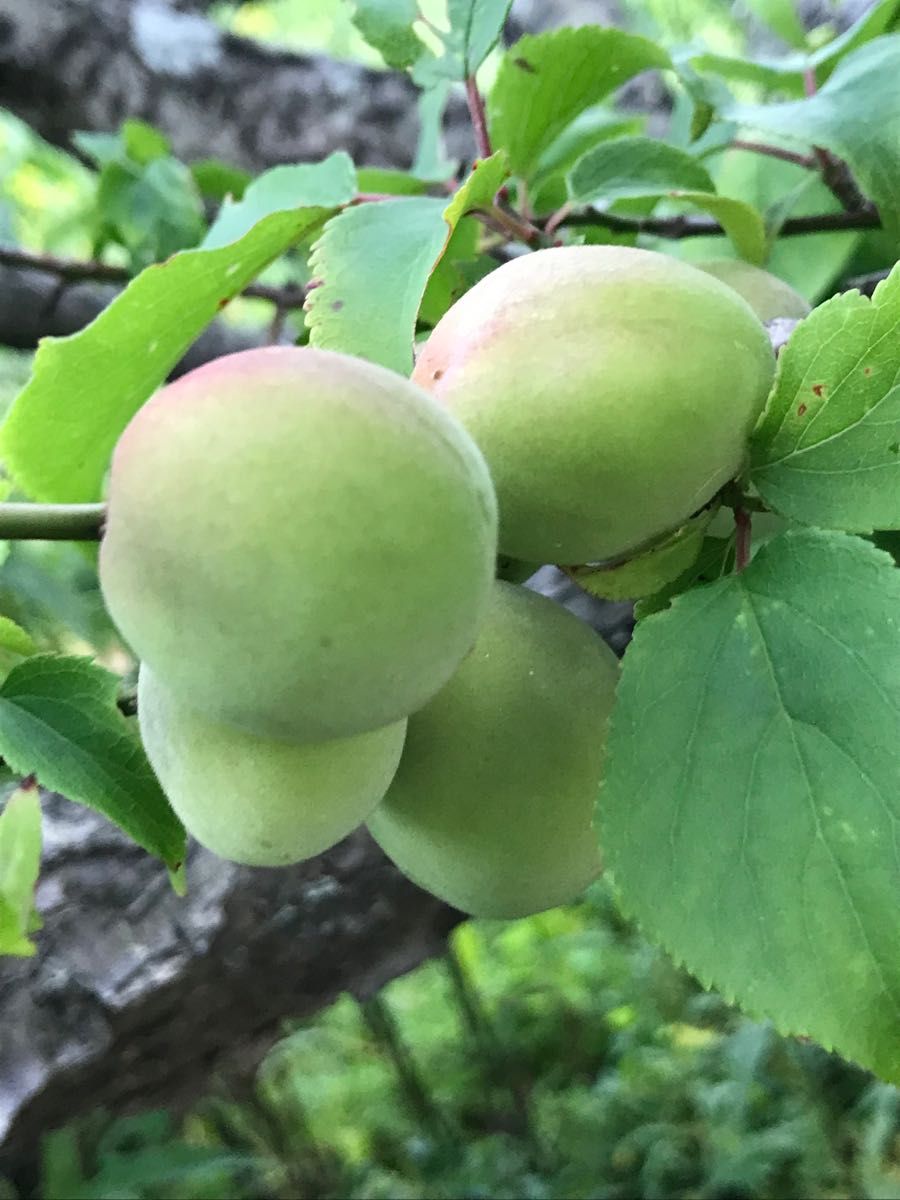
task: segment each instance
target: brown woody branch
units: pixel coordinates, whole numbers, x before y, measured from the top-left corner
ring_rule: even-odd
[[[680,214],[667,217],[649,217],[637,218],[608,213],[587,212],[569,215],[559,224],[570,228],[600,226],[616,232],[647,234],[665,238],[678,239],[701,236],[725,235],[726,231],[720,223],[711,218],[699,218]],[[881,228],[881,221],[875,206],[867,205],[863,209],[851,212],[845,211],[790,218],[780,227],[779,236],[792,236],[825,232]]]
[[[62,281],[73,282],[89,281],[116,284],[128,284],[135,276],[126,268],[96,260],[77,260],[0,244],[0,265],[44,271]],[[250,284],[241,294],[246,297],[266,300],[282,311],[301,308],[306,296],[306,288],[291,284],[278,287],[262,284]]]

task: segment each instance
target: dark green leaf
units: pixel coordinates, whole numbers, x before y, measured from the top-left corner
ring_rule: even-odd
[[[121,716],[116,705],[118,678],[85,659],[41,654],[15,667],[0,687],[0,753],[17,773],[35,776],[44,787],[93,808],[121,827],[133,840],[174,868],[183,862],[185,833],[154,777],[135,729]]]
[[[604,854],[627,911],[708,987],[716,987],[757,1017],[769,1017],[782,1032],[807,1035],[895,1082],[900,1081],[900,866],[898,855],[900,751],[900,576],[889,556],[862,540],[843,534],[795,530],[768,541],[742,573],[675,598],[670,609],[641,621],[625,658],[609,739],[607,769],[596,816]]]
[[[252,180],[252,176],[247,172],[215,159],[205,159],[191,164],[191,170],[202,194],[206,197],[221,204],[228,198],[236,201],[241,199],[247,187]]]
[[[578,160],[569,176],[570,196],[577,204],[608,203],[616,199],[649,196],[662,196],[676,189],[698,192],[715,193],[715,186],[706,168],[690,154],[657,139],[646,137],[623,137],[599,143]]]

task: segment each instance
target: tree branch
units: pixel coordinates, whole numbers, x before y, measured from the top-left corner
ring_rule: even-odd
[[[492,153],[491,143],[487,125],[487,119],[483,100],[474,75],[466,78],[465,85],[467,102],[474,133],[477,150],[480,158],[489,158]]]
[[[106,509],[105,504],[52,504],[11,502],[0,504],[0,540],[96,541],[101,537]]]
[[[888,277],[891,272],[889,267],[881,270],[849,278],[841,286],[840,291],[858,290],[865,295],[871,296],[878,285]]]
[[[75,282],[87,280],[125,285],[135,277],[127,268],[95,260],[77,260],[0,244],[0,265],[29,268],[49,273],[62,280]],[[279,309],[284,311],[303,307],[307,289],[293,284],[288,284],[281,287],[259,284],[250,284],[241,294],[249,298],[262,299],[274,304]]]
[[[46,270],[22,267],[8,267],[0,264],[0,344],[21,350],[33,350],[44,336],[67,337],[79,331],[92,322],[117,295],[121,285],[88,281],[64,281]],[[221,320],[216,320],[204,330],[169,375],[174,378],[213,359],[263,344],[265,339],[264,331],[238,328]]]
[[[586,212],[567,216],[559,225],[570,228],[600,226],[618,232],[644,233],[664,238],[677,239],[701,236],[726,235],[724,228],[714,219],[693,217],[680,214],[669,217],[652,217],[635,218],[610,213]],[[779,231],[779,236],[789,236],[836,231],[881,228],[881,221],[875,206],[868,205],[863,210],[851,212],[844,211],[791,218],[784,222]]]
[[[789,150],[776,145],[740,139],[736,139],[730,143],[730,149],[738,149],[780,159],[811,170],[815,170],[817,164],[813,157]]]

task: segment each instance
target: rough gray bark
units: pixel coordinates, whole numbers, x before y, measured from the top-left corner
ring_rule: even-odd
[[[119,1113],[131,1107],[182,1106],[201,1093],[218,1073],[244,1083],[286,1019],[308,1016],[345,990],[363,998],[441,949],[459,915],[403,879],[362,831],[323,856],[285,871],[239,868],[195,847],[189,858],[189,895],[181,900],[171,892],[164,868],[92,812],[51,796],[45,798],[45,855],[37,902],[45,921],[38,955],[32,960],[0,959],[0,1173],[21,1174],[33,1167],[42,1133],[100,1105]]]
[[[408,166],[416,147],[415,89],[405,76],[392,72],[379,72],[321,57],[281,52],[225,34],[199,12],[181,11],[160,0],[0,0],[0,104],[18,115],[48,140],[65,146],[73,129],[112,130],[128,115],[143,117],[170,135],[176,155],[189,161],[214,156],[256,172],[278,162],[314,160],[343,147],[361,164]]]
[[[0,266],[0,344],[17,349],[34,349],[41,337],[48,336],[67,336],[83,328],[105,308],[119,291],[116,287],[92,283],[62,283],[52,274],[44,271]],[[262,332],[235,328],[220,321],[210,325],[191,347],[173,372],[173,378],[216,357],[261,344],[265,339]]]

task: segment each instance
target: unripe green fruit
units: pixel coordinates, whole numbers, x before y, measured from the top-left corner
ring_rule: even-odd
[[[444,684],[474,641],[494,574],[497,508],[483,457],[458,422],[416,386],[390,371],[355,358],[311,349],[271,348],[234,354],[194,371],[152,398],[131,421],[114,452],[100,568],[104,598],[115,622],[138,654],[180,697],[208,716],[265,736],[318,741],[382,727],[420,707]]]
[[[139,674],[138,709],[140,730],[148,758],[177,815],[197,841],[221,857],[253,866],[286,866],[324,851],[360,825],[385,793],[399,763],[407,722],[403,720],[376,731],[316,744],[296,744],[258,737],[208,719],[181,702],[144,664]]]
[[[810,313],[811,307],[807,300],[782,279],[743,260],[731,259],[721,259],[694,263],[696,267],[714,276],[729,286],[745,299],[761,321],[770,321],[780,317],[802,319]]]
[[[774,357],[764,328],[749,306],[730,287],[685,263],[652,251],[610,246],[581,246],[544,250],[514,259],[480,281],[438,323],[412,375],[460,418],[486,456],[500,503],[500,552],[522,560],[574,564],[618,557],[679,526],[738,472],[744,458],[747,436],[766,398],[774,371]]]
[[[500,581],[475,647],[445,688],[409,721],[406,745],[397,774],[385,798],[369,819],[370,832],[402,871],[421,886],[465,912],[484,917],[515,918],[573,900],[599,872],[600,860],[592,819],[601,779],[606,725],[618,676],[618,663],[612,652],[590,628],[547,598]]]

